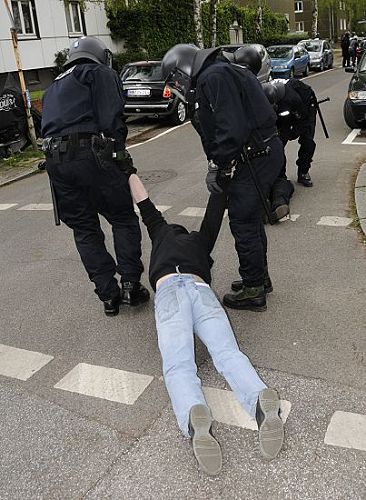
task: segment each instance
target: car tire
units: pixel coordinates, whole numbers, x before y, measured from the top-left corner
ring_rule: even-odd
[[[309,65],[307,65],[306,68],[302,74],[304,77],[308,76],[309,72]]]
[[[352,129],[358,128],[358,125],[354,118],[351,107],[349,99],[346,99],[344,103],[343,111],[344,119],[347,125]]]
[[[186,121],[187,117],[187,108],[183,101],[178,101],[173,113],[170,118],[170,122],[174,125],[178,125],[182,124]]]
[[[331,59],[328,66],[328,69],[332,69],[333,67],[333,59]]]
[[[294,78],[295,76],[295,70],[293,66],[290,70],[289,77],[290,78]]]
[[[323,72],[325,68],[324,61],[325,60],[322,60],[319,68],[319,72]]]

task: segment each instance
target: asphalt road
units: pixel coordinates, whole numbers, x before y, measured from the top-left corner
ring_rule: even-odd
[[[269,385],[277,386],[289,414],[286,426],[286,445],[278,460],[268,463],[259,458],[256,432],[248,429],[223,380],[215,371],[203,346],[197,345],[198,370],[216,418],[215,431],[223,448],[224,464],[220,477],[208,478],[197,471],[189,442],[179,435],[161,377],[161,366],[155,335],[152,303],[138,310],[123,310],[116,318],[106,318],[81,265],[69,230],[64,226],[54,228],[47,177],[40,174],[0,189],[0,264],[1,273],[0,304],[1,326],[0,336],[0,499],[194,499],[364,499],[366,462],[366,281],[365,250],[356,230],[350,226],[352,181],[360,161],[366,158],[365,146],[342,144],[350,131],[343,122],[342,107],[350,76],[337,69],[308,78],[319,98],[330,95],[332,101],[322,107],[331,137],[325,141],[319,123],[317,130],[318,146],[312,171],[314,186],[311,190],[297,185],[292,204],[292,219],[268,228],[270,273],[276,290],[269,296],[267,313],[228,311],[239,343]],[[207,198],[204,182],[206,163],[198,138],[190,123],[146,143],[132,146],[131,152],[153,200],[164,209],[167,219],[197,230]],[[237,274],[238,263],[226,218],[214,254],[215,261],[213,286],[221,298]],[[296,143],[287,147],[289,177],[296,181]],[[144,230],[143,255],[147,266],[150,244]],[[104,224],[108,244],[112,248],[110,229]]]

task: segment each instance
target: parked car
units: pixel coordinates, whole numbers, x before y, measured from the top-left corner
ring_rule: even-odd
[[[125,116],[132,116],[166,117],[175,125],[183,123],[187,118],[187,107],[185,103],[171,92],[165,85],[161,69],[161,61],[141,61],[127,64],[121,71],[120,76],[122,82],[124,95],[126,100],[125,109]]]
[[[366,53],[364,53],[357,68],[349,67],[345,68],[345,71],[354,73],[349,85],[348,91],[348,95],[345,101],[343,111],[346,124],[351,128],[362,128],[366,126]]]
[[[251,46],[257,50],[261,58],[262,62],[262,66],[260,71],[257,76],[261,83],[268,82],[271,78],[271,60],[269,56],[267,51],[263,45],[259,44],[241,44],[239,45],[232,45],[222,46],[222,50],[228,52],[233,53],[239,48],[245,46]]]
[[[325,69],[331,69],[333,66],[333,62],[334,58],[332,49],[329,42],[325,40],[315,39],[311,39],[307,40],[303,40],[299,42],[299,46],[303,47],[308,51],[310,58],[310,69],[314,69],[319,71],[323,71]]]
[[[302,46],[282,45],[268,47],[267,50],[272,62],[272,76],[276,78],[287,78],[299,75],[307,76],[309,70],[310,58],[308,52]]]

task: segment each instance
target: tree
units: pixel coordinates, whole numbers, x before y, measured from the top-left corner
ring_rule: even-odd
[[[204,48],[203,40],[202,19],[202,0],[194,0],[193,9],[194,7],[194,21],[196,37],[196,42],[199,48]]]
[[[216,46],[217,34],[217,8],[218,0],[210,0],[209,20],[210,40],[210,44],[211,48]]]
[[[316,38],[318,34],[318,0],[312,0],[312,22],[311,33],[313,38]]]

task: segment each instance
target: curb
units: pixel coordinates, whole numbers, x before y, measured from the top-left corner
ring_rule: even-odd
[[[358,174],[355,184],[354,195],[357,214],[361,228],[366,237],[366,162],[361,167]]]

